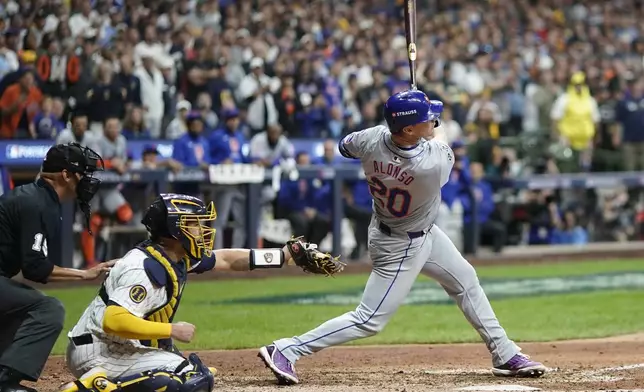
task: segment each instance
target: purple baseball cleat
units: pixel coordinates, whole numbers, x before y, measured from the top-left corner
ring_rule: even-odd
[[[531,361],[529,356],[521,353],[518,353],[503,365],[493,368],[492,372],[495,376],[504,377],[525,377],[534,378],[542,376],[546,371],[546,367],[539,362]]]
[[[278,380],[279,383],[283,385],[289,385],[298,384],[299,382],[294,366],[276,347],[275,345],[269,345],[260,348],[258,355],[258,357],[262,359],[266,366],[271,370]]]

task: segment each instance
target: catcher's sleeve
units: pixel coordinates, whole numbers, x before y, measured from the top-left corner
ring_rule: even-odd
[[[138,317],[128,312],[125,308],[115,305],[109,305],[105,311],[103,321],[103,329],[106,333],[127,339],[139,339],[141,340],[170,338],[172,331],[172,325],[168,323],[163,323],[148,321]]]

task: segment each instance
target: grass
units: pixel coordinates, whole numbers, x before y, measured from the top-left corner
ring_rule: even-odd
[[[198,327],[195,341],[180,348],[209,349],[231,349],[257,347],[275,339],[305,332],[330,318],[340,315],[356,306],[337,306],[274,304],[221,304],[216,302],[228,299],[322,292],[337,292],[364,287],[367,275],[346,275],[331,279],[312,276],[268,279],[264,280],[199,281],[188,285],[176,320],[191,322]],[[542,341],[609,336],[644,330],[644,290],[612,290],[559,295],[504,299],[492,301],[497,316],[512,338],[518,341]],[[436,305],[403,306],[382,333],[372,338],[355,342],[352,344],[384,344],[478,342],[479,338],[456,306]],[[644,260],[609,260],[607,261],[485,267],[478,268],[480,278],[518,278],[584,275],[611,272],[644,270]],[[64,301],[67,311],[65,331],[69,330],[79,318],[84,309],[96,294],[96,288],[75,288],[48,292]],[[67,341],[65,332],[55,346],[54,353],[63,354]],[[419,280],[429,280],[422,275]]]

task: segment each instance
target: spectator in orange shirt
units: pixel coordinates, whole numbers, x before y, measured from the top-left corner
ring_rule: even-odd
[[[5,90],[0,99],[1,116],[0,129],[0,138],[4,139],[21,138],[35,138],[35,129],[30,125],[33,118],[39,111],[42,98],[42,93],[35,85],[34,74],[30,71],[25,71],[20,77],[17,83],[10,86]]]

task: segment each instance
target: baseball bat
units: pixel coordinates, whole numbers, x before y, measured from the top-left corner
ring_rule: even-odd
[[[405,15],[405,29],[410,75],[410,85],[411,89],[415,90],[417,89],[416,66],[417,51],[416,42],[416,0],[405,0],[404,17]]]

